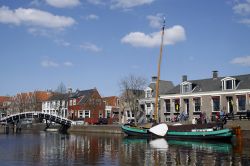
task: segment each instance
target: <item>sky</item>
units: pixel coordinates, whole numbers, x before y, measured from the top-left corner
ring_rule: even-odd
[[[21,92],[28,92],[36,90],[55,90],[61,82],[67,87],[83,90],[97,88],[101,96],[111,96],[120,94],[119,82],[129,75],[144,77],[150,82],[152,76],[157,76],[157,67],[160,50],[162,22],[165,17],[166,23],[161,68],[161,80],[173,81],[175,85],[179,84],[183,75],[187,75],[188,80],[204,79],[212,77],[212,71],[217,70],[220,76],[230,76],[250,73],[250,0],[0,0],[0,96],[7,95],[14,95]]]

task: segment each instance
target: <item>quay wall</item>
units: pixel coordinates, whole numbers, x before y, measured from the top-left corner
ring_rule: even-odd
[[[68,133],[86,133],[90,132],[94,133],[107,133],[122,134],[121,125],[117,125],[118,124],[114,125],[80,125],[72,126],[68,129]],[[249,133],[249,138],[250,136],[250,120],[244,119],[242,120],[229,120],[224,127],[229,128],[240,127],[242,132],[245,133]],[[35,124],[31,124],[26,126],[22,126],[22,131],[28,131],[26,130],[37,131],[42,131],[45,129],[46,125],[42,123],[39,123]],[[0,134],[5,132],[4,126],[0,126]],[[52,125],[51,128],[58,129],[60,128],[60,125]]]
[[[87,132],[104,133],[108,133],[121,134],[123,133],[121,129],[121,126],[119,125],[75,125],[77,126],[72,126],[68,129],[68,133],[74,133]]]

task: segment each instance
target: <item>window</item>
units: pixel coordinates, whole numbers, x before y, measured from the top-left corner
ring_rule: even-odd
[[[150,108],[151,107],[151,103],[146,103],[147,108]]]
[[[181,93],[188,93],[192,91],[192,84],[189,82],[183,82],[181,85]]]
[[[117,101],[117,105],[115,106],[119,106],[120,104],[120,102],[118,98]]]
[[[196,112],[200,112],[201,110],[200,106],[201,108],[201,99],[199,98],[195,98],[193,99],[194,103],[194,111]]]
[[[236,78],[229,77],[227,77],[221,80],[222,82],[222,90],[231,90],[236,89],[237,86],[239,82],[239,80],[234,79]]]
[[[89,110],[85,110],[84,113],[84,117],[86,118],[90,118],[90,111]]]
[[[65,107],[65,101],[63,99],[62,103],[62,107]]]
[[[127,111],[127,117],[130,117],[130,111]]]
[[[111,117],[111,110],[107,110],[107,116],[106,114],[107,118],[109,118]]]
[[[79,110],[79,118],[83,118],[83,111],[81,110]]]
[[[232,86],[233,81],[231,80],[226,80],[228,81],[224,81],[226,82],[226,86],[225,89],[233,89],[233,84]]]
[[[76,105],[76,99],[73,99],[73,105]]]
[[[180,108],[180,104],[179,99],[176,99],[174,100],[175,112],[177,112],[177,113],[181,110],[179,110]]]
[[[146,93],[146,98],[150,98],[151,96],[151,90],[147,90]]]
[[[167,99],[165,101],[166,108],[166,112],[168,112],[169,114],[170,110],[170,101],[171,100]]]
[[[102,118],[103,116],[102,111],[99,111],[99,118]]]
[[[220,97],[212,97],[212,105],[213,111],[220,111]]]
[[[239,111],[243,111],[246,110],[246,96],[242,95],[243,96],[237,96],[238,100],[238,109]]]

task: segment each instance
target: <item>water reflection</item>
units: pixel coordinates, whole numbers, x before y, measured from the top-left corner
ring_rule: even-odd
[[[185,141],[158,139],[153,140],[143,139],[136,139],[124,137],[120,135],[106,134],[87,134],[83,135],[79,134],[73,135],[64,135],[56,133],[41,132],[36,134],[32,133],[26,134],[0,135],[0,165],[26,165],[36,165],[40,166],[47,165],[102,165],[250,165],[250,150],[249,139],[236,139],[234,143],[223,143],[192,141]]]
[[[154,140],[129,138],[127,136],[123,141],[126,146],[128,146],[128,149],[134,149],[131,151],[137,151],[137,153],[143,153],[139,151],[141,147],[144,147],[146,151],[145,154],[145,161],[144,165],[210,165],[249,165],[250,160],[249,155],[249,151],[243,155],[239,155],[239,153],[235,152],[235,145],[232,143],[225,143],[197,141],[173,140],[158,139]],[[238,145],[238,141],[234,142]],[[130,151],[127,152],[130,153]]]

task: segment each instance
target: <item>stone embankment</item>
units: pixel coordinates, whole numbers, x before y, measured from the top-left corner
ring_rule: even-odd
[[[84,133],[89,132],[104,133],[121,134],[122,134],[121,127],[120,125],[75,125],[77,126],[72,126],[68,129],[68,133],[75,133],[86,132]]]
[[[87,133],[91,132],[100,133],[121,134],[123,133],[120,125],[75,125],[77,126],[72,126],[68,129],[68,133]],[[244,120],[229,120],[224,127],[229,128],[241,127],[240,128],[243,133],[249,133],[249,137],[250,135],[250,120],[242,119]],[[30,125],[23,127],[22,126],[22,131],[32,130],[33,131],[41,131],[45,129],[45,124],[30,124]],[[2,126],[0,126],[0,133],[4,133],[4,127]],[[56,128],[57,129],[61,126],[57,125],[54,125],[56,126],[52,126],[52,128]]]

